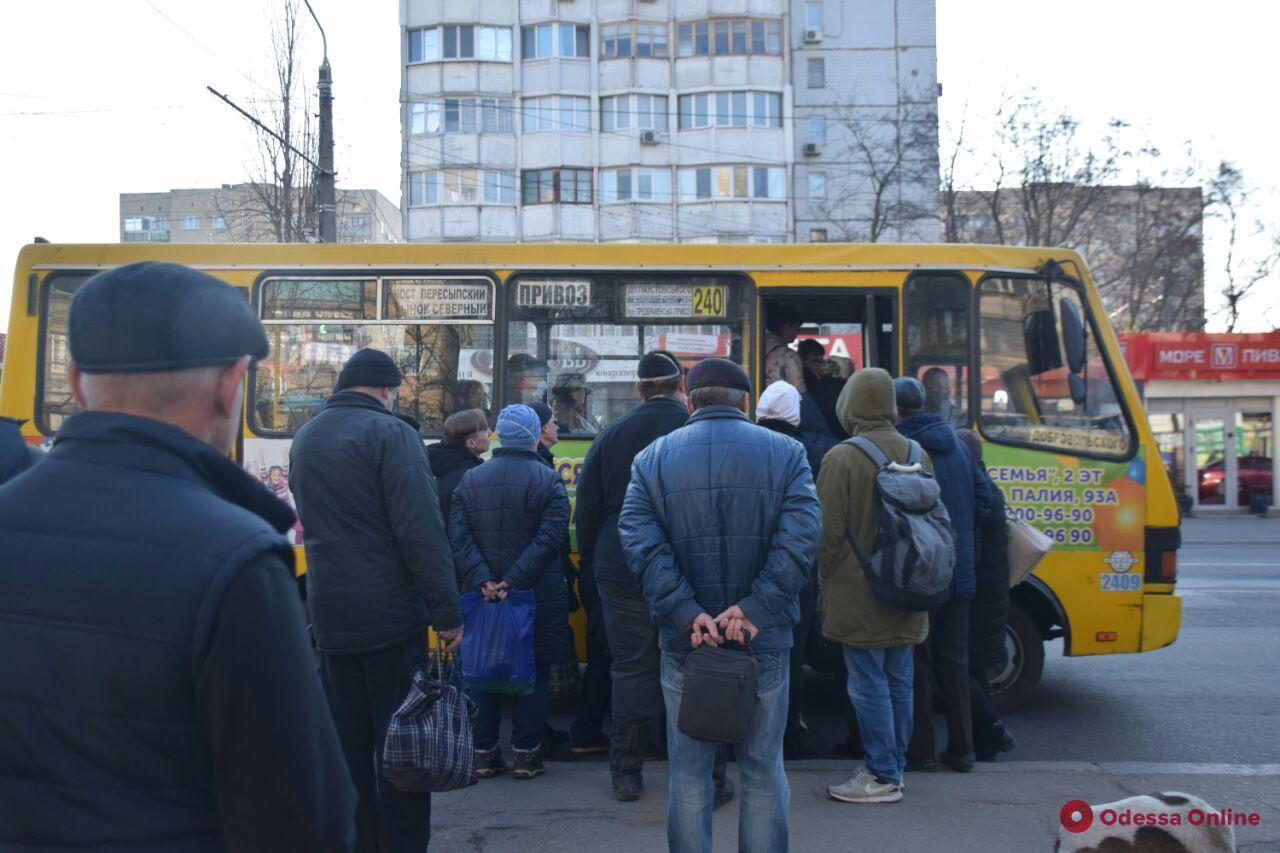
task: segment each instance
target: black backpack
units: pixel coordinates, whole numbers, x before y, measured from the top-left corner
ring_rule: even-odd
[[[938,481],[924,469],[921,463],[923,451],[917,443],[909,439],[908,459],[906,465],[893,462],[868,438],[856,436],[844,442],[856,447],[876,465],[875,485],[880,514],[872,551],[869,556],[862,553],[847,527],[845,535],[863,569],[872,592],[879,600],[905,610],[922,611],[936,609],[948,600],[955,561],[955,533],[944,505]]]

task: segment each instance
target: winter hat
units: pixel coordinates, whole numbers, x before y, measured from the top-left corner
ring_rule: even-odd
[[[525,404],[534,411],[538,418],[540,424],[540,428],[546,426],[553,416],[553,412],[551,408],[543,402],[535,401]]]
[[[541,424],[535,411],[527,405],[513,404],[505,407],[499,415],[495,430],[503,447],[522,449],[531,449],[541,432]]]
[[[233,363],[247,355],[257,362],[268,354],[268,343],[261,323],[242,291],[204,272],[178,264],[148,261],[115,268],[92,277],[77,292],[69,309],[68,332],[71,358],[84,373],[140,373],[173,371]]]
[[[896,404],[900,416],[907,416],[918,413],[924,408],[925,400],[925,389],[920,381],[912,377],[900,377],[893,381]]]
[[[796,388],[785,380],[779,380],[768,386],[759,399],[756,409],[757,419],[775,419],[784,421],[798,427],[800,420],[800,395]]]
[[[710,357],[701,360],[691,368],[686,377],[686,384],[690,391],[703,387],[725,387],[750,392],[750,381],[745,371],[737,364],[729,359],[718,357]]]
[[[373,387],[377,388],[396,387],[402,384],[403,378],[398,366],[387,354],[373,348],[363,348],[356,351],[345,363],[335,384],[335,392],[351,387]]]
[[[637,369],[637,379],[644,381],[651,380],[664,380],[678,378],[682,373],[682,368],[674,356],[664,350],[654,350],[647,353],[640,359]]]

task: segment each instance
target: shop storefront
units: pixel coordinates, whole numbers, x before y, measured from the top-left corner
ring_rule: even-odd
[[[1224,511],[1280,507],[1280,455],[1275,452],[1280,437],[1280,334],[1143,333],[1120,336],[1127,362],[1145,400],[1146,410],[1160,449],[1162,459],[1185,510]]]

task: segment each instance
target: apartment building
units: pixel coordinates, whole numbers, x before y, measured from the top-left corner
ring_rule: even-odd
[[[313,231],[304,214],[307,204],[301,193],[292,207],[294,212],[281,212],[280,194],[274,186],[243,184],[224,184],[217,188],[187,188],[148,193],[121,193],[119,208],[121,242],[217,243],[224,242],[275,242],[308,239]],[[375,189],[339,189],[336,194],[338,242],[364,243],[402,242],[402,220],[398,207]],[[281,217],[290,217],[296,224],[291,233],[278,234]]]
[[[937,95],[934,0],[401,0],[402,108],[402,206],[408,241],[475,240],[684,241],[928,240],[937,238]]]

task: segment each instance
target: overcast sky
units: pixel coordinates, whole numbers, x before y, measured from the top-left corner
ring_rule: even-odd
[[[0,188],[0,329],[7,323],[12,264],[20,247],[38,234],[55,242],[112,242],[118,239],[118,193],[217,185],[246,179],[254,149],[249,123],[204,90],[210,84],[249,105],[268,95],[269,39],[264,0],[11,0],[0,7]],[[1035,87],[1046,99],[1097,125],[1113,114],[1141,126],[1163,150],[1176,151],[1189,139],[1202,160],[1233,159],[1261,189],[1280,198],[1280,159],[1277,148],[1275,33],[1280,32],[1280,4],[1228,0],[1207,4],[1182,0],[1076,0],[1070,4],[1015,0],[938,0],[939,74],[944,122],[967,112],[971,138],[980,140],[982,124],[1004,93]],[[392,0],[312,0],[329,34],[329,53],[334,72],[336,157],[340,186],[376,188],[399,204],[398,4]],[[1275,282],[1250,305],[1255,328],[1271,328],[1260,317],[1280,304]],[[308,27],[306,77],[311,80],[321,52],[319,37]],[[1207,288],[1217,285],[1217,245],[1210,243]]]

